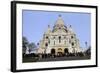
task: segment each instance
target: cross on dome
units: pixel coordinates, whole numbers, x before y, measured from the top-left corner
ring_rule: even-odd
[[[48,28],[50,28],[50,25],[48,25]]]

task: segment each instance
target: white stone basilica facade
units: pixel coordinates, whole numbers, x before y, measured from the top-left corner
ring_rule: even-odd
[[[48,24],[48,28],[46,32],[44,33],[43,37],[44,38],[40,40],[39,44],[38,53],[41,54],[55,54],[56,55],[60,53],[64,54],[71,53],[76,53],[81,51],[80,48],[80,46],[78,38],[77,38],[75,33],[72,29],[71,24],[70,26],[66,26],[60,14],[59,16],[53,27],[53,29],[51,30],[49,25]]]

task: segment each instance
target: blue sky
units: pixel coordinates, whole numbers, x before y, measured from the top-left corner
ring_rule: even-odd
[[[76,35],[80,42],[80,46],[84,48],[85,47],[85,43],[87,40],[88,44],[89,45],[90,45],[91,39],[91,14],[87,13],[83,13],[69,12],[63,12],[47,11],[41,11],[27,10],[23,10],[23,36],[27,37],[28,41],[30,42],[34,42],[36,44],[42,39],[43,35],[46,30],[49,24],[52,30],[52,26],[53,27],[55,23],[58,18],[59,14],[62,15],[62,19],[64,20],[66,26],[71,25],[76,34]]]

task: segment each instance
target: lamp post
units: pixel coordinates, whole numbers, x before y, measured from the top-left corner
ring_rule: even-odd
[[[85,42],[86,48],[87,50],[87,42]]]

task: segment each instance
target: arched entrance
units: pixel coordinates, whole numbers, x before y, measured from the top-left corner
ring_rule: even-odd
[[[69,52],[68,53],[68,48],[66,48],[64,49],[64,53],[66,56]]]
[[[58,48],[57,52],[58,56],[62,56],[63,54],[62,49],[60,48]]]
[[[51,49],[51,54],[55,54],[55,49]]]

